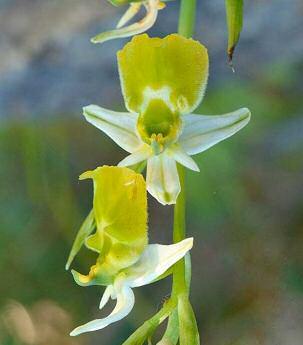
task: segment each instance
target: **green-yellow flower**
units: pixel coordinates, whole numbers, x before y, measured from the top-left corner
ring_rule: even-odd
[[[169,35],[163,39],[157,38],[150,38],[145,34],[133,38],[118,54],[118,61],[121,85],[126,108],[129,112],[116,112],[93,105],[84,108],[84,115],[89,122],[107,134],[121,147],[131,154],[119,163],[120,166],[128,166],[147,160],[147,189],[162,204],[174,204],[180,191],[180,186],[176,163],[177,162],[192,170],[199,171],[198,167],[190,156],[202,152],[234,134],[246,125],[250,119],[250,111],[246,108],[242,108],[231,113],[217,116],[197,115],[192,113],[202,100],[207,83],[208,73],[208,56],[206,48],[198,42],[175,34]]]
[[[104,328],[108,325],[125,317],[132,310],[135,301],[132,289],[152,282],[164,273],[176,262],[181,259],[192,246],[194,239],[190,238],[173,245],[148,245],[147,222],[147,201],[145,181],[142,176],[127,168],[103,166],[93,171],[89,171],[81,175],[80,179],[92,178],[94,185],[93,213],[96,225],[96,232],[92,235],[87,235],[85,239],[86,247],[98,253],[96,264],[92,266],[88,274],[84,275],[72,270],[75,281],[82,286],[98,285],[107,287],[100,303],[100,310],[107,303],[110,298],[118,300],[116,306],[110,315],[102,319],[97,319],[75,329],[70,335],[75,335]]]

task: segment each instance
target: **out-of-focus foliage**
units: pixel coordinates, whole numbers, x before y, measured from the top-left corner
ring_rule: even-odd
[[[211,345],[266,344],[287,344],[298,345],[302,344],[303,270],[303,220],[302,216],[303,198],[302,172],[303,168],[302,129],[302,106],[300,86],[295,76],[302,72],[302,67],[281,66],[275,65],[254,82],[249,83],[230,81],[208,91],[200,113],[217,113],[245,105],[251,109],[253,117],[250,125],[237,136],[197,157],[202,173],[188,173],[188,233],[196,238],[192,253],[193,267],[192,304],[197,315],[203,342]],[[98,333],[71,340],[67,335],[72,328],[96,313],[95,302],[102,294],[98,288],[83,289],[74,285],[70,274],[63,269],[73,239],[92,202],[91,185],[78,182],[78,175],[85,170],[94,168],[101,164],[115,164],[125,154],[96,130],[74,116],[63,116],[46,120],[42,115],[35,120],[2,122],[0,129],[0,175],[1,179],[0,200],[0,345],[43,344],[101,344],[120,344],[138,324],[138,320],[144,320],[158,310],[158,301],[169,292],[169,283],[135,290],[137,305],[125,322]],[[150,197],[150,242],[170,243],[171,208],[158,208]],[[74,266],[81,271],[94,261],[94,254],[89,258],[80,251]]]

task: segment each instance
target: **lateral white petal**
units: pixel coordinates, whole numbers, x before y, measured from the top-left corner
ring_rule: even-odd
[[[158,6],[159,0],[149,0],[148,4],[144,4],[147,12],[146,16],[140,21],[125,27],[101,33],[91,39],[91,43],[102,43],[109,40],[118,38],[129,37],[142,33],[146,31],[153,26],[157,18],[158,12]]]
[[[101,310],[107,303],[112,295],[114,291],[114,289],[112,285],[108,285],[103,294],[99,305],[99,309]]]
[[[133,152],[133,153],[125,158],[121,161],[119,162],[118,166],[124,167],[133,165],[146,160],[153,154],[152,149],[149,145],[145,144],[143,144],[138,151]]]
[[[127,24],[139,11],[142,5],[142,3],[130,3],[130,5],[119,21],[116,27],[117,28],[119,29],[120,28]]]
[[[192,114],[183,116],[183,131],[179,139],[179,143],[183,149],[187,154],[192,155],[202,152],[221,141],[231,136],[244,127],[250,121],[250,111],[246,108],[243,108],[227,114],[215,116],[198,115]]]
[[[83,333],[90,332],[102,329],[113,323],[118,321],[122,319],[128,315],[131,311],[134,305],[135,300],[133,292],[131,288],[127,285],[123,285],[117,293],[117,301],[116,305],[114,309],[110,315],[102,319],[97,319],[87,323],[87,324],[80,326],[73,330],[70,334],[72,336],[76,336]]]
[[[83,114],[88,122],[104,132],[122,148],[127,151],[131,153],[139,149],[141,142],[136,133],[136,129],[137,115],[133,113],[116,112],[100,107],[96,105],[90,105],[83,108]]]
[[[191,170],[199,172],[200,170],[198,166],[194,160],[186,153],[184,151],[181,147],[176,146],[169,150],[171,153],[173,157],[177,162]]]
[[[168,154],[165,151],[159,155],[151,157],[147,162],[147,172],[146,177],[147,189],[151,195],[157,199],[160,203],[164,205],[169,204],[175,204],[177,197],[181,190],[179,178],[177,169],[176,162],[172,156]]]
[[[175,244],[169,245],[165,245],[153,244],[147,246],[138,262],[128,269],[127,273],[127,278],[128,284],[132,287],[137,287],[145,285],[153,282],[156,278],[160,276],[165,272],[173,265],[177,262],[192,248],[193,244],[193,238],[188,238],[184,240]]]

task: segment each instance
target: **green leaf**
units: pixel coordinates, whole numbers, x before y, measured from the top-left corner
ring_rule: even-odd
[[[228,31],[228,47],[227,51],[230,64],[233,57],[234,51],[239,39],[242,28],[243,20],[243,0],[225,0],[226,8],[227,23]]]
[[[93,210],[91,210],[89,214],[84,221],[81,226],[77,234],[76,238],[74,242],[71,250],[65,267],[67,271],[69,269],[72,262],[84,243],[86,238],[94,231],[95,227],[95,223]]]
[[[178,307],[179,325],[180,341],[180,345],[200,345],[200,339],[197,325],[194,313],[187,294],[181,294],[178,299]]]

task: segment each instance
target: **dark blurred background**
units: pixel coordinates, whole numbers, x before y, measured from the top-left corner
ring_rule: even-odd
[[[115,54],[128,40],[117,40],[97,46],[90,44],[89,38],[99,32],[113,27],[125,9],[112,7],[103,0],[0,0],[0,301],[0,345],[119,345],[141,323],[157,311],[160,301],[170,292],[170,279],[136,290],[136,306],[128,318],[101,331],[75,338],[67,336],[71,329],[100,315],[97,308],[102,291],[96,287],[82,288],[75,284],[70,273],[63,268],[76,232],[91,206],[92,186],[87,182],[78,183],[78,175],[99,165],[116,163],[126,154],[99,131],[85,122],[81,115],[81,107],[93,103],[114,109],[124,109],[118,78]],[[208,89],[199,113],[220,114],[246,105],[252,112],[252,122],[237,135],[196,157],[202,173],[187,172],[188,210],[187,214],[188,234],[195,236],[195,245],[192,251],[193,269],[192,300],[199,324],[203,345],[303,345],[303,178],[303,0],[258,0],[246,2],[243,33],[234,57],[235,73],[228,67],[225,51],[227,38],[223,0],[200,0],[198,10],[196,37],[208,47],[211,65]],[[150,197],[150,242],[171,243],[172,209],[158,205]],[[178,1],[168,3],[150,34],[163,36],[177,30]],[[94,257],[83,249],[73,266],[86,273]]]

